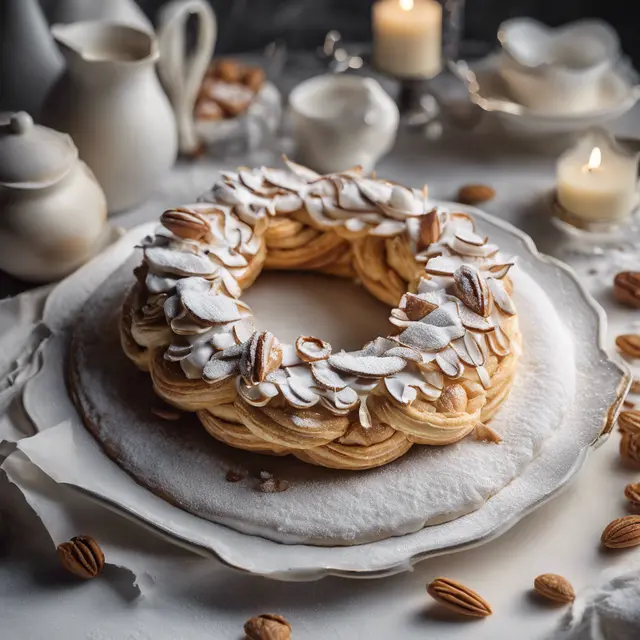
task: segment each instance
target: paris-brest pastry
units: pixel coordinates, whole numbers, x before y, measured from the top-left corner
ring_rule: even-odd
[[[512,265],[487,238],[477,234],[473,219],[464,213],[448,213],[430,208],[425,191],[362,176],[357,170],[323,176],[287,161],[287,169],[243,169],[227,173],[199,203],[165,211],[157,235],[144,241],[142,264],[135,269],[136,280],[123,305],[121,328],[122,345],[128,357],[151,376],[156,393],[167,402],[196,415],[209,434],[233,447],[276,455],[293,455],[304,461],[325,467],[359,470],[387,464],[406,453],[413,445],[448,446],[483,427],[506,399],[514,379],[521,341],[509,272]],[[262,332],[255,331],[251,309],[241,300],[242,291],[251,285],[263,269],[312,270],[358,280],[378,299],[393,306],[390,333],[353,352],[336,351],[320,337],[301,335],[293,345],[277,340],[278,326]]]

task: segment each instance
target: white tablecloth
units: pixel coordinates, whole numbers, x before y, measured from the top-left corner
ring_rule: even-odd
[[[590,606],[592,592],[586,588],[607,579],[604,571],[618,572],[640,561],[640,549],[611,554],[599,551],[600,532],[609,521],[626,513],[622,489],[639,476],[620,464],[617,452],[618,434],[614,434],[606,445],[594,452],[573,486],[495,541],[474,550],[425,561],[412,572],[381,580],[326,579],[316,583],[288,584],[237,574],[211,561],[203,560],[157,539],[75,493],[55,485],[17,453],[11,457],[11,472],[21,475],[24,495],[37,506],[41,519],[35,516],[16,487],[0,476],[3,560],[0,564],[0,637],[36,640],[116,639],[239,638],[244,620],[267,610],[285,615],[293,625],[295,639],[385,640],[389,638],[449,640],[537,639],[550,637],[566,609],[542,605],[530,592],[534,576],[544,572],[560,573],[570,579],[580,595],[576,615]],[[418,135],[403,135],[396,148],[377,168],[380,175],[416,186],[428,181],[434,198],[452,199],[461,183],[478,182],[494,186],[498,196],[484,209],[519,226],[532,235],[541,250],[571,262],[609,313],[609,344],[616,334],[634,329],[638,314],[615,305],[611,297],[611,277],[618,269],[640,267],[635,237],[601,258],[570,254],[546,216],[545,196],[554,184],[554,155],[540,155],[495,137],[457,132],[433,143]],[[100,578],[83,584],[59,571],[52,541],[42,523],[48,523],[55,539],[63,539],[99,524],[108,530],[107,551],[128,556],[138,575],[110,566]],[[207,161],[180,164],[147,204],[113,221],[126,227],[155,218],[169,205],[187,202],[210,185],[222,163]],[[424,586],[437,575],[451,576],[475,588],[494,606],[494,616],[482,621],[461,621],[433,607]],[[32,322],[37,326],[37,304],[29,306],[29,317],[20,316],[20,299],[0,308],[0,331],[12,327],[16,345]],[[630,136],[640,129],[640,110],[636,110],[614,126],[619,133]],[[21,363],[24,377],[37,362]],[[609,633],[610,640],[625,640],[626,636]],[[21,317],[19,327],[11,319]],[[29,298],[40,300],[36,291]]]

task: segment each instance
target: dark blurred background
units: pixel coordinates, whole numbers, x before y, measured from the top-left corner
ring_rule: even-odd
[[[313,49],[321,43],[325,34],[332,29],[340,31],[347,40],[365,42],[370,39],[370,13],[373,0],[210,0],[216,11],[220,25],[217,53],[228,53],[258,49],[275,40],[283,40],[291,49]],[[618,29],[625,53],[633,59],[636,67],[640,67],[640,38],[638,34],[640,19],[640,2],[636,0],[466,0],[464,39],[468,41],[467,50],[480,53],[494,45],[498,26],[505,19],[518,16],[534,17],[547,24],[555,26],[581,18],[602,18]],[[165,0],[139,0],[139,4],[152,17]],[[445,0],[452,3],[459,0]]]

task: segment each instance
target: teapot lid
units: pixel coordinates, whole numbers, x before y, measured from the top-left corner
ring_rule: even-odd
[[[42,188],[55,183],[67,173],[78,157],[78,151],[70,136],[39,125],[35,125],[30,115],[24,111],[10,115],[8,120],[0,121],[0,186],[22,188]]]

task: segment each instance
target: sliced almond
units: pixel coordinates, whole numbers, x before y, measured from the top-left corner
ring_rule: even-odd
[[[507,315],[516,315],[516,309],[512,301],[503,284],[500,280],[493,278],[487,278],[487,285],[497,306]]]
[[[463,615],[475,617],[486,617],[492,614],[492,610],[488,602],[473,590],[459,582],[445,577],[441,577],[432,581],[427,587],[427,591],[436,601],[458,613]]]
[[[311,372],[314,379],[319,387],[332,391],[339,391],[345,388],[347,384],[336,371],[333,370],[326,361],[319,361],[311,364]]]
[[[419,229],[420,233],[420,238],[421,248],[427,248],[430,244],[438,241],[441,235],[441,227],[439,215],[436,208],[432,210],[420,217],[420,225]]]
[[[489,267],[489,271],[492,277],[499,279],[503,278],[507,275],[509,271],[514,265],[513,263],[507,263],[503,264],[499,264],[493,265]]]
[[[395,356],[388,357],[368,356],[358,356],[343,351],[329,357],[328,362],[333,367],[348,374],[366,378],[379,378],[393,375],[406,367],[407,363],[405,359]]]
[[[298,357],[305,362],[314,362],[327,359],[331,355],[332,349],[331,345],[329,343],[317,338],[309,336],[300,336],[296,341],[295,346]]]
[[[283,354],[282,348],[279,342],[272,333],[266,331],[254,334],[256,337],[254,369],[254,380],[257,382],[263,382],[269,374],[273,372],[281,366]]]
[[[567,579],[557,574],[553,574],[549,573],[540,575],[534,579],[534,587],[537,593],[546,598],[555,602],[564,603],[572,602],[575,598],[575,593],[573,588]]]
[[[405,313],[408,319],[412,321],[418,321],[420,320],[433,311],[438,308],[438,305],[428,301],[418,295],[411,293],[405,293],[400,303],[400,307]]]

